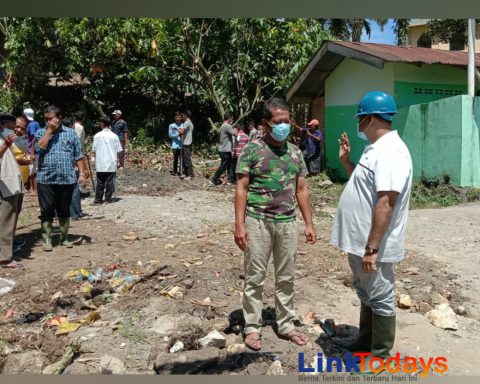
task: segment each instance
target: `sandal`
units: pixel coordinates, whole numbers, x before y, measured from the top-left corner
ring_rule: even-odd
[[[308,344],[309,338],[295,329],[285,334],[280,335],[289,340],[295,344],[301,346]]]
[[[11,261],[6,263],[4,262],[0,263],[1,268],[17,269],[22,268],[22,264],[14,260]]]
[[[255,351],[260,351],[262,347],[261,342],[261,334],[257,332],[253,332],[248,334],[247,334],[244,340],[245,345],[251,349]]]

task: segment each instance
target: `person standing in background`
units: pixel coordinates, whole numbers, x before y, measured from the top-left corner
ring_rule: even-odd
[[[40,125],[34,118],[34,110],[31,108],[26,108],[23,112],[23,116],[28,120],[27,133],[27,149],[28,153],[33,161],[31,165],[29,165],[30,179],[30,188],[29,192],[32,196],[37,194],[37,180],[36,180],[38,164],[38,159],[35,155],[34,141],[35,133],[40,129]]]
[[[191,120],[191,113],[188,109],[183,113],[184,127],[179,129],[179,132],[182,138],[182,159],[184,171],[183,178],[184,176],[184,180],[191,180],[194,176],[194,171],[191,157],[192,155],[192,150],[193,134],[194,126]]]
[[[178,166],[179,160],[182,153],[182,143],[180,134],[178,130],[184,127],[183,121],[181,113],[177,111],[174,115],[174,119],[175,119],[174,123],[169,125],[169,136],[172,140],[173,162],[173,168],[172,173],[174,176],[178,176],[182,174],[182,168],[180,165],[180,171]]]
[[[112,130],[118,137],[122,146],[122,152],[119,157],[118,162],[119,160],[118,169],[123,170],[124,168],[126,149],[129,143],[129,138],[126,121],[122,117],[122,111],[117,109],[112,113],[113,117]]]

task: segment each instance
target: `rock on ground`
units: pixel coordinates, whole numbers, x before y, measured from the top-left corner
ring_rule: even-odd
[[[434,325],[438,327],[443,329],[458,330],[458,322],[455,313],[451,307],[447,303],[443,303],[436,306],[433,310],[429,312],[425,315],[430,322]]]
[[[198,340],[199,343],[202,348],[212,347],[221,348],[225,348],[226,344],[226,340],[224,336],[219,332],[215,330],[211,332],[206,336]]]
[[[278,360],[277,360],[271,365],[266,374],[267,375],[285,375],[285,374],[283,370],[281,362]]]
[[[3,367],[2,374],[41,374],[43,366],[45,362],[45,358],[41,352],[35,350],[31,350],[26,352],[18,354],[12,354],[7,357]]]
[[[124,374],[126,369],[124,363],[119,359],[112,356],[107,355],[103,355],[100,361],[100,373],[105,374]]]

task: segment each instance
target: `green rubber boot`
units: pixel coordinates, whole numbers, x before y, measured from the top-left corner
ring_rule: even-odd
[[[396,315],[390,317],[377,315],[378,314],[373,313],[373,329],[372,342],[371,355],[374,356],[385,357],[385,358],[390,356],[390,352],[393,348],[395,339],[396,325]]]
[[[53,228],[53,223],[50,221],[42,221],[41,224],[42,235],[43,241],[43,245],[42,247],[43,251],[50,252],[53,250],[52,242],[51,240],[51,236]]]
[[[68,236],[70,219],[68,218],[59,218],[60,238],[60,244],[68,248],[72,248],[73,247],[73,243],[68,241]]]
[[[381,316],[373,313],[372,338],[372,342],[371,355],[365,359],[365,370],[362,374],[378,374],[381,370],[379,371],[381,364],[379,361],[372,361],[371,365],[369,360],[373,357],[379,357],[383,359],[383,370],[385,369],[386,359],[391,356],[390,352],[393,348],[395,339],[396,323],[396,316]]]
[[[360,312],[359,333],[357,339],[352,342],[348,342],[341,340],[335,340],[335,343],[342,348],[352,352],[370,352],[372,345],[372,312],[370,308],[366,306],[362,303]]]

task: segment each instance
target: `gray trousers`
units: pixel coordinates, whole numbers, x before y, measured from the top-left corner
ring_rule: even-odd
[[[394,263],[377,262],[377,270],[374,272],[364,272],[362,266],[363,262],[363,258],[352,254],[348,254],[348,259],[353,276],[353,285],[359,298],[364,305],[370,308],[377,315],[390,317],[395,315],[395,307],[394,288],[395,284]]]
[[[245,252],[245,282],[243,300],[243,313],[246,321],[245,334],[260,332],[262,325],[263,288],[270,256],[273,255],[273,262],[275,273],[275,292],[276,320],[279,334],[287,334],[295,328],[293,322],[296,317],[293,307],[294,291],[295,264],[298,242],[298,225],[295,221],[289,222],[271,222],[253,218],[246,216],[246,226],[249,236],[248,246]]]
[[[13,242],[16,224],[19,212],[18,206],[21,195],[17,194],[6,198],[0,198],[0,261],[11,261],[13,257]]]

